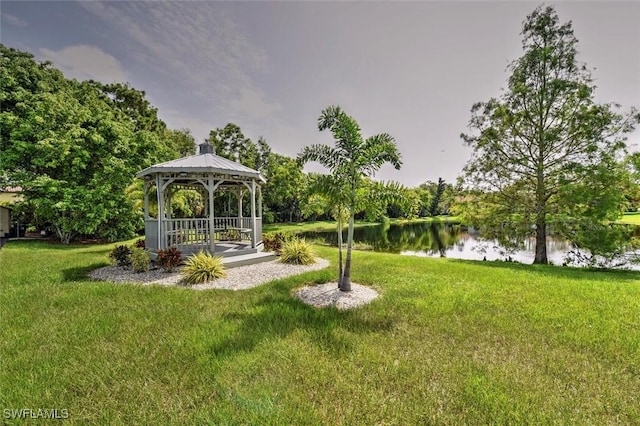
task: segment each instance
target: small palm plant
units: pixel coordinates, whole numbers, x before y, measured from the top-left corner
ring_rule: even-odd
[[[191,256],[184,262],[185,266],[182,270],[183,277],[182,282],[187,285],[199,284],[207,282],[217,278],[224,278],[227,274],[221,257],[215,257],[203,252],[200,252]]]
[[[280,262],[284,263],[300,265],[307,265],[315,263],[315,256],[312,247],[303,239],[294,239],[284,243],[281,250]]]
[[[341,260],[338,280],[340,289],[346,292],[351,291],[351,271],[354,225],[354,216],[357,211],[357,203],[356,194],[363,184],[364,177],[371,177],[387,162],[393,165],[396,169],[400,169],[401,159],[394,138],[385,133],[380,134],[364,139],[361,134],[361,130],[355,119],[349,116],[338,106],[330,106],[323,110],[318,120],[318,127],[320,131],[329,130],[335,138],[335,147],[317,144],[306,146],[298,156],[298,160],[303,164],[312,161],[318,162],[331,171],[331,200],[339,211],[348,213],[348,228],[346,257],[343,268]],[[339,220],[339,230],[341,224]]]

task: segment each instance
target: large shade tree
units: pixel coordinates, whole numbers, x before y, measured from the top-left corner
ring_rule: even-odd
[[[558,232],[563,232],[575,242],[581,240],[579,233],[598,228],[606,238],[606,221],[617,217],[624,201],[616,187],[623,176],[619,169],[619,159],[625,148],[625,135],[633,130],[639,116],[634,110],[627,114],[618,113],[618,104],[597,104],[594,100],[594,85],[589,70],[577,61],[577,41],[570,22],[561,24],[554,8],[540,6],[523,22],[523,56],[511,63],[507,88],[499,98],[474,104],[469,127],[478,133],[460,135],[473,150],[473,156],[464,169],[467,187],[478,191],[471,199],[482,202],[482,211],[494,231],[508,230],[514,237],[535,228],[536,249],[534,263],[547,263],[546,237],[549,232],[548,224],[552,223]],[[591,241],[589,249],[598,246]]]
[[[125,188],[132,182],[135,172],[156,162],[173,158],[175,153],[159,135],[167,127],[155,116],[155,111],[144,99],[144,93],[123,85],[106,86],[90,81],[81,82],[67,79],[48,62],[38,63],[31,54],[0,45],[0,179],[0,185],[22,186],[24,201],[20,208],[31,212],[39,224],[45,224],[53,228],[61,241],[67,243],[77,235],[94,236],[115,240],[132,236],[136,226],[136,218],[132,203],[125,195]]]
[[[346,259],[339,280],[339,286],[342,291],[351,291],[351,256],[353,240],[354,216],[357,209],[357,192],[363,182],[363,176],[373,176],[383,164],[390,163],[398,170],[401,165],[401,159],[393,138],[388,134],[384,133],[372,136],[366,139],[362,137],[360,127],[354,118],[348,115],[338,106],[329,106],[323,110],[318,120],[318,127],[319,131],[330,130],[335,140],[335,146],[316,144],[305,147],[298,157],[299,161],[303,164],[311,161],[316,161],[328,169],[333,177],[333,184],[335,191],[345,195],[339,199],[344,200],[344,206],[348,215],[348,230]]]

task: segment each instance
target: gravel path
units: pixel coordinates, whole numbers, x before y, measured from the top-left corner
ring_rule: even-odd
[[[252,288],[273,280],[300,274],[305,272],[323,269],[330,265],[328,260],[318,258],[315,264],[309,265],[292,265],[280,263],[276,260],[233,268],[227,270],[227,278],[219,279],[202,284],[189,286],[187,287],[195,290],[216,289],[242,290]],[[136,283],[146,285],[158,284],[163,285],[177,285],[181,279],[180,272],[168,273],[158,269],[143,273],[138,273],[115,266],[108,266],[89,272],[89,278],[120,283]]]

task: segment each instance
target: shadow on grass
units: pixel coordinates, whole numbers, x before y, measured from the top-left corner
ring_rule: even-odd
[[[561,279],[603,281],[609,282],[613,279],[621,281],[636,281],[640,280],[640,271],[605,269],[571,267],[567,267],[548,265],[537,265],[525,264],[514,262],[492,261],[480,261],[456,259],[449,259],[450,262],[459,263],[487,268],[497,268],[530,273]]]
[[[79,243],[63,244],[55,240],[31,239],[11,239],[5,244],[5,248],[18,249],[41,250],[50,250],[69,251],[81,249],[88,249],[95,253],[105,252],[106,253],[110,252],[110,248],[105,248],[101,250],[95,250],[100,247],[106,247],[109,243]]]
[[[389,331],[394,327],[391,319],[364,307],[346,311],[341,311],[334,308],[314,308],[294,298],[290,285],[275,283],[273,288],[276,292],[265,296],[253,304],[250,312],[235,312],[227,314],[224,318],[239,325],[233,331],[224,336],[220,336],[210,349],[216,359],[223,359],[252,351],[263,341],[276,339],[281,340],[296,332],[304,333],[308,341],[320,347],[320,349],[337,357],[352,350],[353,341],[352,334],[365,334]]]
[[[88,273],[98,268],[103,267],[109,265],[105,262],[98,262],[87,266],[79,267],[73,267],[62,270],[63,281],[67,282],[71,282],[91,280],[92,279],[88,277]]]

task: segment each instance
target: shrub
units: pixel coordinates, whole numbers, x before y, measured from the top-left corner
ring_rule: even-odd
[[[168,272],[171,272],[182,263],[182,254],[176,247],[172,247],[166,250],[158,250],[156,264]]]
[[[128,267],[131,263],[130,257],[132,252],[131,248],[125,245],[116,245],[109,255],[109,257],[112,261],[116,263],[116,265],[122,267]]]
[[[280,261],[284,263],[300,265],[307,265],[315,263],[315,256],[312,247],[303,239],[294,239],[286,242],[282,247]]]
[[[293,235],[281,231],[272,232],[263,234],[262,239],[264,246],[265,251],[273,251],[277,254],[280,254],[282,248],[285,243],[293,239]]]
[[[217,278],[222,278],[227,276],[221,257],[214,257],[207,253],[200,252],[191,256],[185,261],[185,265],[182,271],[183,275],[182,283],[189,285],[207,282]]]
[[[275,216],[273,212],[271,211],[266,210],[266,207],[264,211],[263,209],[262,215],[263,223],[267,224],[271,224],[275,222]]]
[[[130,259],[132,270],[136,273],[147,272],[150,268],[150,256],[148,252],[142,248],[134,247],[131,252]]]
[[[134,244],[133,246],[136,248],[145,249],[145,240],[143,239],[138,239]]]

